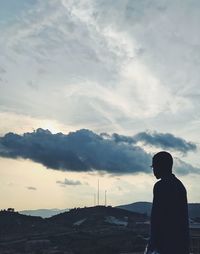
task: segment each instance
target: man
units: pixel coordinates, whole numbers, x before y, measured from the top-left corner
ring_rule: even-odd
[[[151,235],[149,243],[147,249],[147,253],[172,254],[189,254],[189,235],[188,214],[187,197],[186,190],[184,186],[180,180],[172,173],[173,159],[170,153],[163,151],[158,153],[153,157],[152,162],[152,166],[155,177],[160,180],[154,185],[153,196],[153,202],[151,214]]]

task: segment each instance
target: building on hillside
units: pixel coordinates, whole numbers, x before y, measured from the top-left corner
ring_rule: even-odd
[[[15,212],[15,209],[13,208],[9,208],[8,207],[7,212]]]

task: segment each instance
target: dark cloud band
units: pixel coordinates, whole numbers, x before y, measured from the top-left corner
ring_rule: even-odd
[[[124,174],[142,172],[151,173],[149,166],[151,163],[151,158],[152,156],[137,145],[137,141],[144,141],[161,147],[177,149],[179,151],[185,152],[191,150],[195,150],[195,146],[182,139],[173,136],[169,134],[153,134],[149,140],[149,134],[140,133],[132,137],[117,135],[119,134],[114,134],[111,136],[107,134],[102,134],[98,135],[90,130],[82,129],[75,132],[71,132],[66,135],[62,133],[52,134],[49,130],[45,130],[40,128],[33,132],[20,135],[12,133],[9,133],[0,138],[0,157],[31,159],[30,160],[40,163],[49,168],[66,171],[87,172],[96,170],[113,174]],[[184,163],[183,174],[189,173],[192,167],[186,167]],[[169,143],[164,143],[164,141],[167,137],[171,138]],[[181,161],[179,161],[179,171],[181,174]],[[184,148],[180,149],[182,143]]]

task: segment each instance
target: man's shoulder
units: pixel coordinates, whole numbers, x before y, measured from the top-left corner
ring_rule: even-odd
[[[174,175],[172,175],[171,179],[162,179],[158,181],[154,184],[154,188],[153,189],[155,194],[155,192],[170,191],[175,191],[176,189],[176,191],[180,190],[178,191],[183,192],[185,193],[186,191],[185,187],[181,181]]]
[[[181,181],[181,179],[180,181],[177,177],[173,177],[175,178],[174,182],[175,180],[176,187],[183,191],[184,192],[186,192],[186,189],[184,185]]]
[[[162,180],[160,180],[155,183],[153,188],[154,192],[159,191],[161,189],[162,189],[163,184]]]

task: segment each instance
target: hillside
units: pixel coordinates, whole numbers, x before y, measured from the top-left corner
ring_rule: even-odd
[[[0,253],[18,253],[35,253],[59,253],[82,254],[89,254],[93,253],[98,254],[111,254],[126,253],[136,251],[143,251],[146,244],[149,231],[149,226],[145,223],[143,228],[141,225],[148,219],[145,215],[124,210],[118,208],[99,206],[94,207],[71,209],[70,211],[45,219],[37,217],[22,215],[16,212],[7,212],[9,211],[0,212]]]
[[[10,238],[17,236],[37,233],[43,231],[45,228],[47,224],[41,217],[37,217],[31,216],[22,215],[16,212],[0,211],[0,237],[2,238],[6,237],[6,236]]]
[[[97,227],[113,225],[122,226],[126,226],[128,225],[128,221],[136,221],[141,222],[147,220],[147,216],[146,216],[142,214],[130,211],[128,211],[124,209],[110,207],[100,206],[97,206],[93,207],[79,208],[71,209],[69,212],[65,212],[54,216],[48,219],[48,221],[63,225],[69,226],[73,226],[92,227],[92,228]]]

